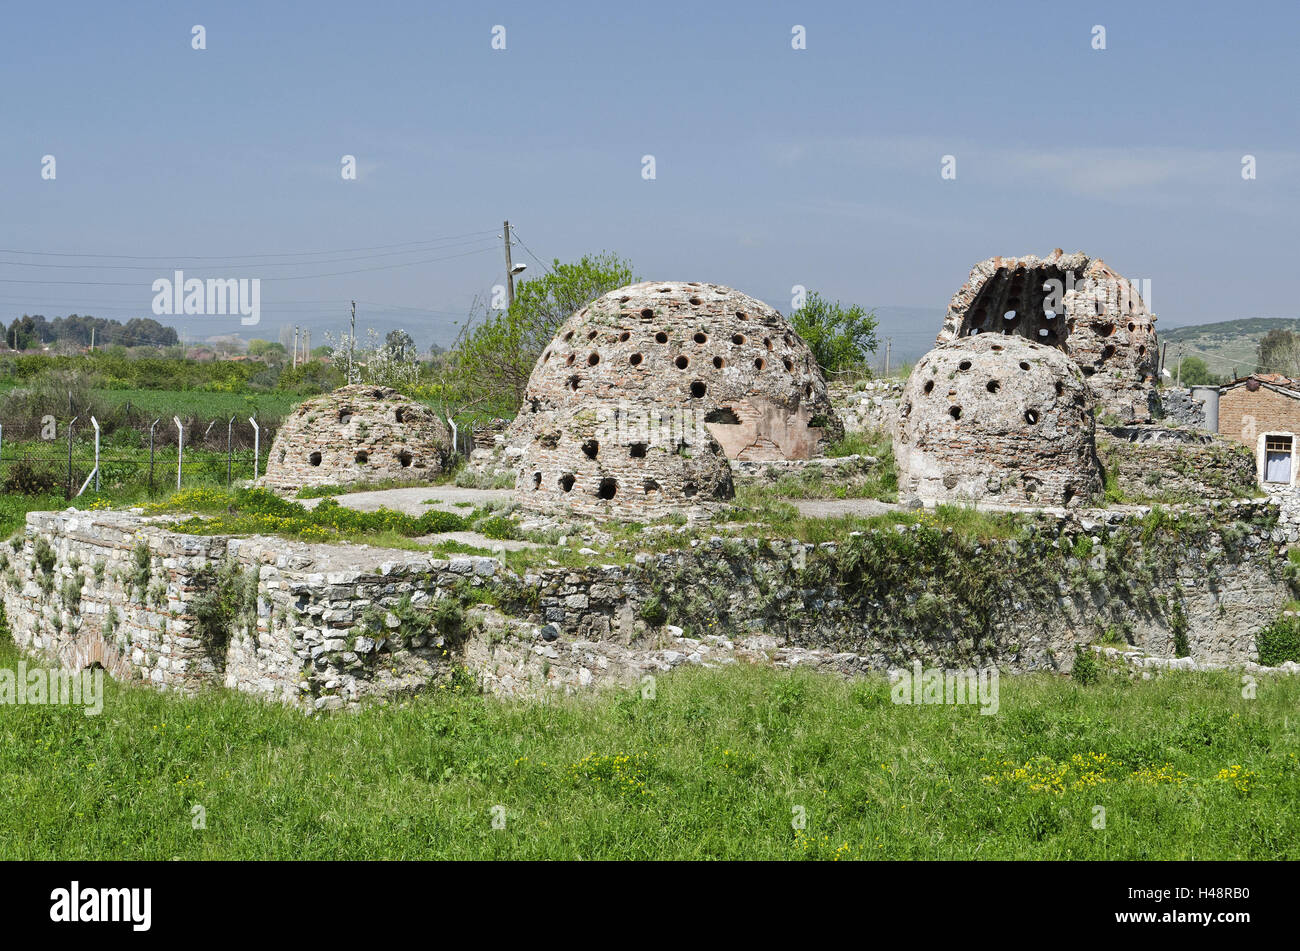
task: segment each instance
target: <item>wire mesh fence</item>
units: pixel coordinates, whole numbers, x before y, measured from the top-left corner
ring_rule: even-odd
[[[264,473],[275,429],[232,418],[205,420],[193,416],[177,425],[176,419],[117,419],[109,426],[96,418],[46,416],[41,420],[0,421],[0,483],[5,491],[24,494],[59,493],[70,499],[89,491],[135,489],[156,492],[187,486],[229,486]]]

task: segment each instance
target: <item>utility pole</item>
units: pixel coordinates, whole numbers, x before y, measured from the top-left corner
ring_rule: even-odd
[[[891,352],[892,338],[886,338],[886,347],[884,361],[884,376],[888,378],[889,372],[890,358]]]
[[[95,329],[92,325],[91,331],[90,348],[90,352],[94,353],[95,345]]]
[[[347,380],[349,384],[353,382],[353,357],[355,342],[355,301],[351,301],[351,319],[347,369],[348,367]]]
[[[511,254],[511,249],[510,226],[508,220],[504,220],[504,239],[505,261],[507,280],[508,300],[508,304],[512,306],[514,302],[514,278]]]
[[[296,369],[298,363],[299,341],[299,328],[296,324],[294,328],[293,352],[291,366]]]

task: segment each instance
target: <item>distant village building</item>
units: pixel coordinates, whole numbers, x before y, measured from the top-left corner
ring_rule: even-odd
[[[1256,456],[1258,479],[1264,485],[1297,485],[1297,436],[1300,432],[1300,382],[1278,374],[1252,374],[1224,385],[1220,392],[1218,407],[1218,433],[1226,438],[1239,442],[1252,450]]]

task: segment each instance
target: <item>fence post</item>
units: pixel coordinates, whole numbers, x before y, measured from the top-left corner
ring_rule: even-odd
[[[177,477],[177,489],[181,489],[183,451],[184,441],[184,429],[178,416],[174,416],[173,419],[178,431],[178,454]]]
[[[72,488],[73,482],[72,459],[72,451],[73,429],[75,423],[79,417],[73,417],[68,426],[67,455],[67,483],[66,496],[69,500],[74,498]],[[71,406],[71,394],[69,394],[69,403]]]
[[[100,428],[96,418],[92,414],[91,421],[95,431],[95,449],[94,468],[95,492],[99,493],[101,488],[100,469]]]
[[[229,489],[232,484],[232,469],[233,465],[232,444],[233,421],[235,417],[231,416],[228,422],[228,437],[227,442],[228,464],[228,472],[227,485]]]
[[[154,487],[154,472],[155,428],[161,418],[157,418],[151,425],[149,430],[150,440],[150,459],[149,482],[149,490],[152,495]]]
[[[260,428],[254,417],[249,417],[249,423],[253,426],[255,434],[254,456],[253,463],[253,478],[255,482],[258,477],[258,470],[260,450]]]

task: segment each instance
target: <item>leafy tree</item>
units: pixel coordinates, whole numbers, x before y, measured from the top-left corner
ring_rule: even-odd
[[[1289,377],[1300,377],[1300,339],[1292,331],[1280,328],[1271,330],[1261,339],[1257,349],[1257,373],[1280,373]]]
[[[396,329],[389,332],[385,338],[385,346],[393,357],[398,360],[405,360],[408,354],[414,355],[416,351],[414,340],[405,330]]]
[[[1179,366],[1175,368],[1175,378],[1180,381],[1183,386],[1214,385],[1220,382],[1218,377],[1211,373],[1205,360],[1196,356],[1189,356],[1182,359]]]
[[[879,345],[876,333],[877,319],[874,312],[868,312],[858,305],[844,306],[838,301],[831,303],[815,292],[808,296],[804,304],[790,316],[797,331],[809,346],[824,372],[833,373],[861,368],[868,353],[874,353]]]
[[[569,316],[603,294],[636,281],[631,263],[607,251],[565,264],[555,259],[548,273],[519,283],[514,303],[507,309],[490,316],[467,332],[457,346],[446,389],[459,391],[459,402],[484,402],[512,413],[521,403],[528,378],[540,355]]]
[[[266,358],[269,362],[282,361],[287,357],[287,349],[277,341],[273,342],[255,337],[248,342],[248,352],[249,356]]]

